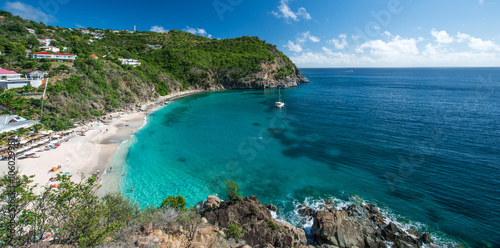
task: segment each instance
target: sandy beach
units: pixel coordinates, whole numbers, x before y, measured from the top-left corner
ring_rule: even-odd
[[[120,144],[127,140],[144,125],[145,119],[148,114],[161,108],[164,102],[177,98],[201,92],[197,90],[191,90],[177,93],[162,97],[156,102],[143,105],[144,111],[140,111],[128,113],[119,112],[106,115],[107,123],[97,122],[88,123],[84,126],[77,127],[73,130],[80,131],[86,128],[85,136],[76,135],[66,142],[62,142],[58,148],[36,153],[40,158],[31,158],[17,161],[17,165],[21,174],[26,175],[35,175],[33,181],[41,186],[48,186],[55,183],[49,181],[51,177],[55,177],[57,173],[70,174],[74,181],[80,181],[81,175],[89,176],[98,174],[100,183],[102,183],[103,175],[110,172],[110,163],[113,156]],[[7,173],[7,166],[2,166],[0,170],[1,175]],[[52,167],[57,167],[62,166],[57,172],[51,172]],[[114,190],[118,190],[118,185],[112,185],[108,187]],[[114,184],[119,183],[119,180],[111,180]],[[121,171],[112,170],[121,175]],[[108,188],[106,192],[110,191]]]

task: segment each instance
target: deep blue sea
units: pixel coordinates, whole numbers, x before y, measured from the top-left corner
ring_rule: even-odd
[[[145,206],[150,205],[159,206],[163,198],[173,195],[183,195],[191,206],[213,193],[224,198],[224,179],[231,179],[240,183],[243,196],[255,195],[264,203],[271,203],[281,208],[277,216],[299,226],[310,227],[310,220],[300,218],[296,213],[299,203],[314,206],[327,199],[332,199],[339,207],[354,202],[365,202],[377,205],[393,220],[404,226],[430,232],[442,247],[460,243],[476,247],[500,247],[500,68],[342,69],[302,69],[301,72],[312,82],[280,91],[286,106],[281,110],[273,107],[278,98],[278,89],[238,90],[202,93],[174,101],[149,116],[147,124],[137,134],[126,156],[125,175],[122,180],[121,187],[126,196]]]

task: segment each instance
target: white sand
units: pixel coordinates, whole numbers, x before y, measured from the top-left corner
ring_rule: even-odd
[[[33,181],[41,186],[46,186],[50,185],[49,179],[59,173],[69,173],[74,181],[79,181],[82,174],[87,177],[96,173],[99,168],[101,181],[105,170],[109,170],[110,161],[113,155],[121,143],[131,137],[137,130],[143,126],[146,115],[162,107],[159,103],[183,96],[200,92],[196,90],[190,91],[181,92],[162,97],[156,104],[152,103],[148,104],[150,110],[146,111],[126,114],[122,113],[118,113],[110,114],[114,117],[109,125],[95,122],[87,124],[85,127],[76,128],[77,131],[85,128],[89,130],[84,136],[77,135],[66,142],[63,142],[59,148],[35,153],[41,157],[21,160],[17,160],[17,165],[21,174],[28,175],[35,175]],[[1,166],[0,173],[3,174],[7,172],[7,163],[0,163],[6,166]],[[60,164],[62,168],[56,172],[50,172],[52,167],[57,167]],[[112,187],[116,189],[119,187]]]

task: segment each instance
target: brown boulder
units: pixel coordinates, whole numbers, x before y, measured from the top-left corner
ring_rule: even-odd
[[[346,211],[340,211],[332,210],[333,212],[326,210],[317,211],[316,217],[315,215],[313,226],[311,230],[316,240],[320,244],[327,244],[342,247],[365,247],[363,232],[359,223],[355,220],[349,217]]]
[[[211,195],[207,197],[207,201],[204,203],[203,208],[206,209],[215,209],[219,207],[221,202],[223,202],[218,197],[214,195]]]
[[[141,229],[144,234],[148,235],[154,231],[154,225],[153,223],[149,223],[143,226],[142,227]]]
[[[224,228],[228,228],[229,224],[233,223],[241,227],[243,231],[241,238],[249,245],[254,247],[260,245],[271,245],[275,247],[295,247],[300,245],[304,245],[308,242],[305,237],[305,233],[302,229],[296,228],[287,223],[281,223],[273,220],[269,209],[264,205],[254,196],[250,198],[246,197],[240,200],[234,201],[223,201],[217,209],[207,209],[203,212],[204,216],[210,224]]]
[[[429,243],[433,242],[431,238],[429,233],[424,233],[418,240],[426,244],[431,244]]]

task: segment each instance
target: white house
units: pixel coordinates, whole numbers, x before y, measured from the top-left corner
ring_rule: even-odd
[[[90,34],[90,31],[86,29],[84,29],[83,31],[82,29],[82,34]]]
[[[52,41],[56,41],[53,39],[38,39],[38,41],[39,41],[41,45],[48,46],[50,46],[50,44]]]
[[[26,30],[31,34],[35,34],[35,30],[25,27]]]
[[[4,115],[0,116],[0,133],[16,130],[22,127],[27,128],[28,128],[35,124],[39,122],[40,121],[31,121],[16,115]]]
[[[13,71],[10,71],[0,68],[0,89],[7,89],[20,88],[29,85],[33,87],[38,87],[42,85],[47,82],[48,78],[45,78],[46,72],[36,71],[28,73],[27,77],[23,77],[22,74],[17,73]]]
[[[56,52],[54,53],[60,52],[60,49],[56,47],[52,46],[43,46],[39,48],[45,51]]]
[[[37,88],[47,83],[48,79],[44,77],[48,74],[46,72],[40,71],[32,71],[34,72],[27,73],[27,77],[30,81],[30,85]]]
[[[141,62],[137,60],[131,59],[119,59],[122,65],[123,64],[128,65],[132,65],[133,67],[140,66],[141,64]]]
[[[68,60],[75,60],[76,57],[77,56],[69,53],[65,54],[61,53],[57,53],[53,54],[48,52],[39,52],[33,55],[34,60],[35,59],[49,59]]]
[[[13,71],[10,71],[0,68],[0,88],[3,89],[21,88],[29,84],[31,82],[27,79],[22,77],[22,75]]]

